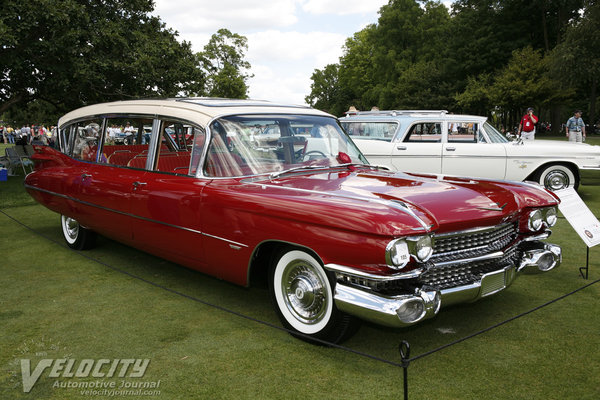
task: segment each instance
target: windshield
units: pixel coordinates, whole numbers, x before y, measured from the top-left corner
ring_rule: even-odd
[[[210,126],[211,138],[204,170],[205,176],[220,177],[245,176],[277,172],[300,167],[325,167],[348,163],[360,163],[367,164],[366,160],[350,139],[344,134],[334,118],[298,115],[254,115],[250,116],[229,116],[214,121]]]
[[[484,128],[489,138],[492,143],[508,143],[509,141],[505,136],[500,133],[497,129],[487,122],[484,123]]]

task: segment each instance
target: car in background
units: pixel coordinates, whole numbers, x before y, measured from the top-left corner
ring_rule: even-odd
[[[442,110],[392,110],[384,111],[355,112],[340,119],[342,126],[371,163],[386,166],[393,170],[401,171],[520,181],[535,181],[552,191],[570,187],[578,188],[584,172],[600,171],[600,146],[549,140],[517,141],[509,140],[490,124],[485,117],[451,114]]]
[[[393,327],[405,327],[435,316],[443,306],[477,300],[506,289],[522,271],[550,271],[561,263],[561,248],[545,242],[556,219],[558,198],[544,189],[521,183],[441,177],[437,175],[395,173],[370,165],[349,137],[344,133],[335,117],[311,108],[248,100],[184,98],[163,100],[136,100],[88,106],[68,113],[59,120],[59,150],[39,145],[32,157],[37,167],[25,179],[25,189],[40,203],[59,214],[64,240],[73,249],[92,248],[97,233],[150,253],[245,287],[266,280],[278,316],[286,328],[303,339],[339,342],[350,335],[360,318]],[[134,127],[133,144],[115,144],[107,127],[121,125],[126,120]],[[257,127],[270,127],[264,140],[256,140]],[[146,127],[151,127],[149,140],[142,140]]]

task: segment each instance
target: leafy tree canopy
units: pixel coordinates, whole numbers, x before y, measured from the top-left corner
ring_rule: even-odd
[[[238,97],[246,94],[245,75],[239,73],[240,69],[250,67],[243,59],[243,51],[246,47],[245,38],[222,30],[207,46],[206,58],[212,66],[208,68],[191,49],[190,42],[178,42],[178,33],[170,29],[158,18],[150,14],[155,6],[152,0],[3,0],[0,21],[0,114],[23,118],[26,110],[36,115],[31,119],[48,118],[49,114],[56,118],[65,112],[86,104],[141,97],[168,97],[191,94],[200,95],[225,93]],[[215,87],[223,88],[221,92],[215,92]]]

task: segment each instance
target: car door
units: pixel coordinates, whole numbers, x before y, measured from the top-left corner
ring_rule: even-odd
[[[505,146],[500,143],[492,143],[485,134],[481,121],[465,120],[446,122],[445,127],[448,133],[447,138],[442,147],[442,174],[481,178],[504,179],[506,172],[506,153]]]
[[[195,177],[196,166],[190,167],[192,163],[199,163],[204,143],[204,131],[198,128],[193,129],[194,135],[193,144],[187,145],[185,139],[180,146],[170,136],[172,131],[182,131],[175,122],[163,120],[155,120],[150,141],[150,148],[144,174],[133,183],[131,198],[131,213],[136,216],[133,222],[133,239],[138,247],[156,255],[161,256],[196,269],[203,269],[203,240],[201,202],[202,191],[209,180]]]
[[[392,165],[394,169],[406,172],[429,173],[441,173],[442,169],[442,121],[428,120],[426,121],[417,121],[413,122],[407,127],[406,132],[403,137],[399,140],[393,143],[392,154]]]

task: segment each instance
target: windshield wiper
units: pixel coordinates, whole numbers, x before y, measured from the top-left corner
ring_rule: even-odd
[[[389,167],[385,166],[369,164],[355,163],[349,163],[345,164],[340,164],[336,166],[343,167],[351,166],[356,167],[363,167],[371,169],[382,170],[390,171],[389,170],[391,169]]]
[[[363,167],[371,169],[382,170],[389,170],[389,168],[385,166],[357,163],[343,163],[345,164],[329,165],[325,166],[311,165],[296,167],[280,171],[274,172],[269,175],[269,179],[272,180],[280,176],[285,174],[303,170],[322,169],[341,168],[348,167]]]
[[[331,168],[331,166],[324,166],[310,165],[306,165],[304,166],[296,167],[280,171],[274,172],[269,175],[269,179],[272,180],[282,175],[302,170],[319,169],[327,168]]]

